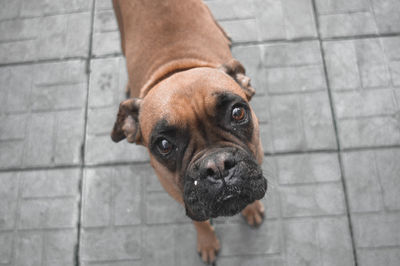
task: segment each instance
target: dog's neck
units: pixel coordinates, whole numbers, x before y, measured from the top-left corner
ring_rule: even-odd
[[[228,61],[232,58],[229,47],[230,41],[216,23],[206,5],[201,0],[156,0],[148,1],[114,0],[114,5],[121,34],[121,39],[123,52],[126,57],[129,80],[130,97],[144,97],[150,89],[162,80],[177,72],[197,67],[216,67]]]

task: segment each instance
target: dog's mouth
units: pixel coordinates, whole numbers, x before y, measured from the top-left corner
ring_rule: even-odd
[[[201,179],[193,173],[185,177],[184,190],[184,199],[187,215],[192,219],[198,221],[202,221],[220,216],[231,216],[240,212],[249,204],[264,197],[267,189],[267,180],[263,175],[260,167],[252,158],[245,158],[236,165],[232,175],[227,175],[226,178],[232,178],[228,181],[216,180],[208,183],[207,179]],[[229,181],[236,180],[233,182]]]

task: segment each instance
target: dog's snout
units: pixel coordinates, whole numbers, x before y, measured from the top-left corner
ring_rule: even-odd
[[[233,168],[235,165],[235,161],[231,153],[225,152],[220,152],[222,153],[217,153],[204,159],[203,164],[203,171],[205,171],[205,173],[204,177],[208,179],[214,180],[223,179],[228,176],[230,171],[229,170]]]

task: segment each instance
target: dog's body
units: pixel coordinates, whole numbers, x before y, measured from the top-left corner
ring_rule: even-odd
[[[251,226],[261,224],[263,213],[263,206],[258,200],[264,196],[267,185],[260,168],[263,156],[258,129],[258,121],[248,103],[254,93],[242,65],[232,57],[229,47],[231,41],[215,21],[207,7],[199,0],[151,0],[112,0],[121,34],[122,49],[127,61],[129,81],[127,90],[131,98],[121,103],[117,119],[111,136],[114,141],[119,141],[125,138],[130,142],[146,146],[149,151],[151,163],[156,172],[161,184],[170,195],[185,206],[187,215],[193,219],[198,235],[198,249],[204,261],[214,261],[216,253],[220,249],[218,240],[208,219],[222,215],[233,215],[241,211]]]
[[[230,41],[212,18],[208,9],[201,1],[186,0],[150,1],[134,1],[113,0],[121,35],[122,50],[127,59],[127,64],[129,76],[130,97],[142,97],[147,94],[148,90],[161,79],[173,72],[200,66],[217,67],[229,61],[232,57],[229,47]]]

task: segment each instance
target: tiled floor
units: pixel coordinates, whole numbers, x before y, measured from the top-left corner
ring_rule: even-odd
[[[400,0],[207,0],[208,5],[217,19],[233,39],[233,54],[244,64],[257,92],[251,103],[259,118],[265,157],[263,168],[270,176],[270,188],[264,200],[266,207],[266,222],[258,229],[250,229],[240,216],[214,219],[214,226],[223,246],[216,265],[323,265],[398,266],[400,260]],[[0,266],[77,265],[99,266],[156,265],[203,265],[195,250],[195,231],[184,211],[160,186],[149,164],[147,150],[138,146],[111,142],[109,135],[119,102],[124,98],[124,89],[127,78],[124,59],[120,51],[119,35],[110,0],[0,0]]]

